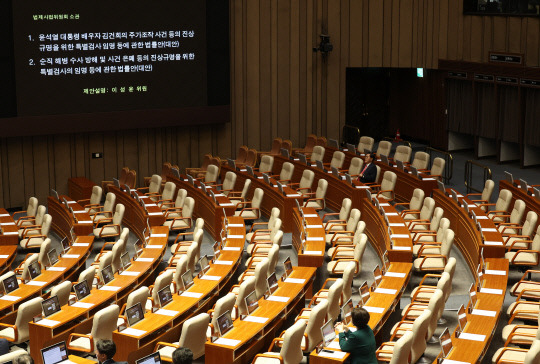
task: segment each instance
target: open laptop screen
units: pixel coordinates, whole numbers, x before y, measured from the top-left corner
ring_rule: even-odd
[[[347,325],[351,323],[352,322],[352,318],[351,314],[354,307],[352,300],[353,299],[349,299],[341,308],[341,318],[343,323]]]
[[[49,261],[50,266],[52,266],[58,262],[58,254],[56,250],[54,248],[47,253]]]
[[[336,335],[334,327],[332,320],[330,320],[324,324],[321,328],[322,335],[323,339],[324,347],[328,347],[333,340],[335,339]]]
[[[66,349],[66,345],[65,341],[63,341],[43,349],[41,349],[42,358],[44,364],[55,364],[68,359],[68,354]]]
[[[230,311],[226,311],[226,312],[219,316],[217,320],[217,323],[220,336],[222,336],[226,334],[233,326],[233,322],[232,320]]]
[[[269,292],[270,295],[274,293],[277,289],[279,287],[275,271],[270,274],[270,276],[268,276],[267,281]]]
[[[149,355],[135,361],[136,364],[160,364],[161,362],[160,353],[158,352],[156,352]]]
[[[35,261],[31,263],[28,268],[29,274],[31,279],[35,279],[37,277],[41,274],[41,269],[40,265],[38,261]]]
[[[60,311],[61,308],[59,303],[58,296],[55,295],[43,301],[42,302],[42,309],[45,317],[47,317],[59,311]]]
[[[84,280],[74,285],[74,290],[79,301],[90,294],[90,290],[88,286],[88,284],[86,280]]]
[[[246,295],[245,301],[248,312],[248,314],[250,314],[258,308],[258,302],[256,294],[256,292],[254,291],[247,296]]]
[[[14,275],[3,280],[4,291],[6,295],[7,294],[8,294],[19,288],[19,287],[16,276]]]
[[[103,283],[105,285],[114,280],[114,276],[113,272],[112,267],[111,265],[108,265],[101,270],[101,274]]]
[[[163,307],[172,301],[172,293],[169,285],[167,285],[159,291],[158,292],[158,296],[160,307]]]
[[[181,276],[184,290],[186,290],[188,289],[194,284],[192,275],[191,270],[188,269],[185,273]]]

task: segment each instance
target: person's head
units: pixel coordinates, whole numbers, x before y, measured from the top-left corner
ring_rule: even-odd
[[[28,354],[23,354],[14,360],[14,364],[34,364],[33,358]]]
[[[116,352],[116,347],[115,343],[111,340],[98,340],[96,344],[95,353],[99,362],[104,362],[105,360],[112,359]]]
[[[193,360],[193,352],[188,348],[184,347],[180,347],[173,352],[172,356],[172,360],[173,364],[191,364]]]
[[[368,324],[370,317],[369,312],[363,308],[357,308],[359,307],[352,309],[351,316],[353,325],[359,328],[363,327]]]
[[[365,161],[363,161],[367,164],[371,163],[376,158],[376,154],[374,153],[367,153],[365,156]]]

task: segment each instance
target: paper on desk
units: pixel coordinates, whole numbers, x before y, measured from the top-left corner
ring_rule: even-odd
[[[305,283],[305,279],[291,278],[286,278],[285,281],[285,283],[294,283],[301,284]]]
[[[151,238],[166,237],[167,237],[167,234],[157,234],[151,233],[150,236]]]
[[[67,268],[65,267],[57,267],[53,266],[46,269],[49,271],[63,271]]]
[[[43,286],[47,284],[49,282],[43,281],[30,281],[26,283],[27,285],[38,286]]]
[[[146,203],[145,206],[148,207],[157,207],[157,205],[153,203]]]
[[[123,272],[119,274],[125,276],[139,276],[140,274],[140,272],[128,271],[123,271]]]
[[[228,240],[229,238],[232,239],[243,239],[246,237],[242,235],[227,235]]]
[[[72,246],[75,247],[86,247],[90,245],[87,243],[73,243]]]
[[[138,257],[138,258],[134,260],[136,261],[141,262],[153,262],[153,258]]]
[[[214,264],[223,265],[232,265],[233,263],[233,261],[220,260],[216,260],[215,262],[214,260]]]
[[[54,326],[60,323],[60,321],[58,321],[47,319],[43,319],[39,321],[38,324],[41,325],[45,326],[50,327]]]
[[[11,215],[9,214],[0,214],[0,217],[8,217]]]
[[[385,272],[387,273],[383,275],[386,277],[390,277],[403,278],[407,275],[405,273],[393,272]]]
[[[309,251],[307,250],[302,253],[305,255],[320,255],[324,253],[321,251]]]
[[[234,204],[232,203],[220,203],[219,206],[234,206]]]
[[[274,296],[272,295],[267,298],[268,301],[283,302],[288,302],[289,298],[290,299],[289,297],[279,296]]]
[[[185,291],[187,292],[183,292],[180,296],[194,298],[198,298],[202,297],[203,293],[193,292]]]
[[[422,180],[424,181],[435,180],[435,178],[427,177],[429,178],[423,178]]]
[[[322,225],[307,225],[306,228],[322,228]]]
[[[244,227],[244,225],[242,224],[231,223],[226,226],[228,227]]]
[[[488,275],[500,275],[504,276],[506,275],[506,271],[498,270],[485,270],[485,274]]]
[[[91,220],[85,221],[79,220],[78,223],[81,224],[85,223],[88,224],[92,224],[93,222]]]
[[[410,251],[412,248],[408,246],[395,246],[395,244],[392,248],[392,250],[393,250]]]
[[[73,307],[82,308],[87,309],[93,307],[94,305],[93,303],[89,303],[83,302],[78,301],[71,305]]]
[[[223,249],[221,250],[226,251],[239,251],[242,249],[239,247],[223,247]]]
[[[497,232],[497,229],[493,228],[482,228],[482,232]]]
[[[268,318],[264,317],[251,316],[247,316],[244,320],[244,321],[251,322],[260,323],[264,323],[268,321]]]
[[[303,195],[299,194],[288,194],[285,196],[290,197],[300,197]]]
[[[61,256],[63,257],[61,258],[72,259],[77,259],[81,256],[78,254],[65,254]]]
[[[74,211],[72,212],[76,214],[81,213],[86,213],[86,211],[84,210],[76,210],[78,211]]]
[[[9,257],[9,255],[0,255],[0,259],[5,259]]]
[[[407,238],[411,237],[407,234],[391,234],[390,237],[392,239],[403,238]]]
[[[484,241],[483,244],[486,245],[498,246],[502,246],[504,244],[500,241]]]
[[[345,357],[347,353],[346,352],[338,351],[332,351],[330,352],[323,351],[319,352],[318,356],[325,357],[340,359],[344,358]]]
[[[308,237],[307,236],[306,241],[324,241],[324,238],[322,237]]]
[[[495,317],[496,313],[497,313],[496,311],[482,310],[477,309],[473,309],[472,314],[475,315],[486,316],[491,317]]]
[[[161,249],[164,247],[161,245],[146,245],[145,249],[146,248],[151,249]]]
[[[117,291],[121,289],[121,287],[117,286],[103,286],[99,289],[101,290],[108,291]]]
[[[213,342],[216,344],[233,347],[237,346],[241,341],[240,340],[228,339],[224,338],[220,338]]]
[[[388,203],[379,203],[379,206],[390,206],[390,204]]]
[[[222,193],[216,193],[218,194],[214,194],[214,196],[219,197],[224,197],[226,196]]]
[[[362,186],[359,185],[355,186],[355,188],[360,189],[368,189],[371,187],[367,186]]]
[[[484,219],[488,219],[488,217],[486,216],[476,216],[476,219],[478,220],[481,219],[479,220]]]
[[[475,341],[479,341],[483,342],[484,341],[486,336],[477,334],[465,333],[462,332],[459,336],[459,339],[462,339]]]
[[[315,217],[313,218],[320,217],[316,214],[304,214],[304,217],[308,218],[308,217],[310,218]]]
[[[3,232],[3,235],[18,235],[18,232]]]
[[[502,295],[503,291],[500,289],[480,288],[480,293],[494,294],[498,295]]]
[[[134,336],[139,337],[146,333],[146,331],[132,328],[126,328],[120,333]]]
[[[149,212],[148,215],[151,216],[163,215],[163,213],[161,212]]]
[[[203,275],[200,279],[207,280],[218,281],[223,277],[219,276],[207,275]]]
[[[178,311],[162,309],[160,309],[154,313],[161,315],[174,317],[175,316],[179,313]]]
[[[380,307],[376,307],[368,306],[364,305],[363,307],[366,311],[374,313],[382,313],[384,312],[384,308]]]
[[[390,223],[389,226],[392,227],[404,227],[407,226],[403,223]]]
[[[396,294],[397,290],[393,289],[379,288],[380,287],[376,288],[374,292],[378,293],[387,294]]]
[[[326,347],[328,348],[337,349],[341,349],[339,343],[339,341],[333,341]]]
[[[5,300],[12,301],[16,301],[20,299],[21,297],[9,295],[5,295],[1,297],[0,298],[0,299]]]
[[[442,362],[442,364],[470,364],[469,362],[457,361],[448,359],[444,359]]]
[[[5,223],[0,223],[0,225],[4,226],[8,226],[15,225],[15,223],[13,222],[9,222]]]
[[[396,212],[389,212],[384,215],[388,216],[398,216],[398,213]]]

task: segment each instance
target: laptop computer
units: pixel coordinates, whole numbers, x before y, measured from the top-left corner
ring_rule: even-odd
[[[248,314],[250,314],[254,311],[259,307],[256,291],[252,291],[249,295],[245,297],[245,303],[247,310]]]
[[[271,186],[273,186],[270,180],[270,178],[268,174],[264,173],[262,173],[263,179],[265,182]]]
[[[387,165],[391,165],[390,164],[388,157],[388,156],[382,154],[380,155],[381,159],[381,162]]]
[[[369,288],[367,281],[364,281],[360,287],[360,294],[361,298],[359,304],[361,306],[363,306],[368,301],[370,297],[370,293]]]
[[[340,179],[340,177],[339,170],[335,167],[331,167],[332,172],[333,176],[337,177],[336,178]]]
[[[439,341],[442,351],[442,357],[445,358],[449,355],[453,347],[450,333],[448,327],[446,327],[443,331],[439,337]]]
[[[504,171],[505,179],[508,182],[512,184],[513,184],[514,181],[513,176],[510,172],[506,171]]]
[[[300,162],[301,163],[305,165],[308,165],[309,167],[309,164],[305,155],[306,154],[299,153],[297,154]]]
[[[383,255],[383,271],[386,272],[389,270],[391,263],[390,263],[388,250],[385,250],[384,254]],[[386,218],[386,215],[385,216]]]
[[[193,186],[194,186],[194,178],[190,175],[188,173],[187,178],[189,183]]]
[[[234,170],[236,170],[236,165],[235,160],[229,158],[227,159],[229,167],[233,169]]]
[[[251,176],[255,176],[254,175],[253,167],[252,166],[248,166],[247,164],[246,169],[247,173]]]
[[[217,320],[218,331],[220,336],[223,336],[229,331],[233,328],[233,322],[230,311],[228,309],[227,311],[218,317]]]
[[[342,305],[341,310],[341,321],[346,325],[350,324],[352,322],[352,318],[351,314],[354,307],[351,297]]]
[[[354,183],[351,176],[347,173],[345,173],[345,178],[348,184],[354,186]]]
[[[45,348],[41,349],[41,352],[43,364],[57,364],[70,363],[68,358],[67,347],[65,341],[60,342]]]
[[[403,161],[399,160],[397,160],[396,163],[398,169],[402,171],[404,171],[405,167],[404,169],[404,165]]]
[[[286,196],[286,192],[284,190],[283,185],[282,183],[278,181],[277,183],[278,189],[282,195],[283,194],[285,196]]]
[[[58,296],[56,295],[42,301],[42,308],[44,317],[47,317],[61,310],[61,305],[60,307]]]
[[[477,279],[478,283],[477,286],[477,290],[480,291],[483,286],[484,280],[484,271],[481,264],[478,264],[476,273],[477,275]]]
[[[36,278],[37,277],[41,274],[41,270],[40,263],[37,261],[33,261],[28,267],[28,269],[31,280]]]
[[[88,286],[88,284],[86,280],[81,281],[81,282],[74,284],[74,291],[79,302],[81,300],[90,294],[90,290]]]
[[[437,184],[440,191],[444,194],[446,193],[446,189],[444,183],[438,180],[437,179]]]
[[[8,294],[14,291],[19,288],[19,287],[16,276],[14,275],[3,280],[4,293],[7,295]]]
[[[333,139],[328,139],[327,144],[328,146],[336,149],[340,149],[339,146],[339,142],[337,140]]]
[[[126,313],[127,322],[129,326],[132,326],[143,319],[144,319],[144,312],[142,308],[141,302],[137,302],[136,304],[126,309],[125,313]]]
[[[324,324],[321,328],[321,331],[323,339],[323,347],[328,347],[332,341],[336,338],[336,334],[332,320],[330,320]]]
[[[411,174],[416,177],[420,179],[421,179],[421,177],[417,168],[413,166],[410,166]]]
[[[170,285],[165,286],[165,287],[158,291],[158,295],[159,305],[162,308],[166,305],[172,301],[172,293],[170,287]]]
[[[58,256],[58,254],[56,250],[55,249],[51,249],[47,254],[49,262],[49,265],[52,266],[58,262],[59,261]]]
[[[351,153],[355,153],[356,152],[356,148],[353,144],[349,143],[346,143],[346,145],[347,151]]]
[[[134,244],[135,256],[136,257],[140,256],[142,254],[143,250],[144,247],[142,242],[138,239],[137,240]]]
[[[279,287],[277,278],[275,272],[273,272],[267,277],[268,295],[272,295]]]
[[[280,148],[280,154],[284,157],[288,159],[289,159],[289,152],[288,150],[284,148]]]
[[[211,190],[209,190],[208,193],[211,198],[212,198],[213,202],[217,204],[217,199],[216,201],[215,193]]]
[[[188,269],[181,277],[184,291],[190,288],[194,284],[193,279],[192,273],[190,269]]]
[[[317,160],[316,163],[316,167],[326,172],[326,168],[325,170],[324,165],[322,161],[321,160]]]
[[[161,359],[160,354],[159,352],[155,352],[142,358],[135,361],[136,364],[161,364]]]
[[[51,189],[51,195],[59,201],[60,201],[59,195],[58,194],[56,190],[55,189]]]
[[[206,195],[207,193],[207,189],[206,185],[202,182],[200,182],[201,189]]]
[[[114,280],[114,276],[113,272],[112,267],[111,265],[108,265],[101,270],[101,274],[103,285],[105,285],[109,283],[113,280]]]
[[[112,178],[114,186],[115,186],[120,189],[121,189],[121,186],[119,180],[116,178]]]

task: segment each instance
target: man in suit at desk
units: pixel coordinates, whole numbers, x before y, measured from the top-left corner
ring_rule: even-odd
[[[374,161],[376,157],[376,153],[371,153],[365,155],[364,167],[359,176],[359,178],[360,182],[365,183],[371,183],[375,182],[376,177],[377,173],[377,169],[375,164]]]
[[[191,364],[193,360],[193,354],[191,350],[191,349],[184,347],[180,347],[173,352],[172,357],[173,364]]]
[[[127,364],[127,362],[116,362],[113,358],[116,352],[116,347],[115,343],[111,340],[98,340],[96,344],[95,353],[100,364]]]

